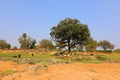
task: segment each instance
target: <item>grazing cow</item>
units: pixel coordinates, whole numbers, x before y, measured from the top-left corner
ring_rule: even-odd
[[[34,56],[33,52],[31,55]]]
[[[21,55],[19,53],[18,58],[21,58]]]

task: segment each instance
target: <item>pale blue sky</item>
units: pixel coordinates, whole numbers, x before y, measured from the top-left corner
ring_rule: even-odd
[[[59,21],[64,19],[67,18],[76,18],[80,20],[82,24],[88,24],[89,28],[91,32],[91,36],[98,41],[106,39],[107,40],[114,44],[117,47],[115,48],[120,48],[120,24],[120,0],[0,0],[0,39],[3,39],[10,43],[13,46],[19,46],[18,38],[25,32],[26,33],[30,36],[34,38],[39,42],[41,39],[45,38],[50,39],[50,34],[49,36],[50,30],[54,25],[58,24]]]

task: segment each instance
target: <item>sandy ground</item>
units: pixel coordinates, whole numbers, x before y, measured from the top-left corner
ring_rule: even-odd
[[[0,61],[0,80],[120,80],[120,63],[110,63],[94,64],[86,64],[80,63],[64,64],[66,63],[62,64],[56,64],[50,65],[36,64],[32,65],[28,64],[19,64],[9,61]],[[14,72],[11,74],[6,71],[8,71],[11,70]]]

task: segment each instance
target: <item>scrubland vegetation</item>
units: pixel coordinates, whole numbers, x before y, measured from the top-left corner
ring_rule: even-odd
[[[81,62],[85,63],[90,62],[90,63],[111,62],[119,62],[120,58],[119,57],[118,58],[119,54],[114,54],[114,52],[120,52],[120,49],[114,50],[115,45],[114,45],[107,40],[96,41],[95,39],[91,37],[89,28],[87,24],[85,24],[81,23],[78,19],[65,18],[67,19],[62,20],[56,25],[51,28],[50,37],[51,35],[51,40],[47,39],[43,39],[37,44],[36,40],[31,37],[26,34],[28,33],[23,33],[19,39],[18,40],[19,44],[20,42],[20,48],[17,48],[15,45],[12,49],[11,46],[11,45],[4,40],[0,40],[0,60],[10,60],[15,61],[19,63],[23,62],[28,63],[34,64],[37,63],[59,63],[66,62],[70,63],[75,62]],[[104,53],[106,54],[99,54],[101,53],[105,52]],[[10,50],[11,52],[8,51]],[[2,51],[3,49],[3,53]],[[52,55],[51,53],[52,51]]]
[[[66,18],[58,23],[57,25],[52,27],[50,33],[51,39],[43,39],[37,43],[36,40],[29,36],[28,35],[27,33],[23,33],[19,39],[17,40],[20,44],[20,49],[16,46],[15,46],[11,48],[10,44],[4,40],[0,40],[0,80],[24,80],[28,79],[33,80],[60,80],[64,78],[64,80],[115,80],[120,80],[118,76],[120,76],[119,73],[120,73],[119,69],[120,55],[120,49],[118,49],[114,50],[115,45],[114,45],[110,42],[108,40],[104,40],[98,41],[91,37],[90,32],[90,31],[87,24],[83,24],[77,19]],[[100,77],[103,76],[103,73],[105,77]],[[112,77],[108,77],[108,75],[110,76]]]
[[[77,62],[86,63],[107,63],[120,62],[120,55],[119,53],[111,52],[113,53],[109,53],[93,52],[74,52],[74,54],[72,54],[69,56],[65,55],[65,54],[63,55],[58,52],[48,52],[47,54],[37,53],[29,53],[32,52],[27,50],[25,54],[23,50],[22,51],[20,50],[14,51],[16,50],[11,50],[7,52],[5,51],[1,51],[0,54],[0,60],[3,61],[13,61],[17,63],[21,63],[34,64],[40,63],[43,64],[50,64],[65,63],[73,63]],[[38,51],[33,51],[36,52],[40,52]]]

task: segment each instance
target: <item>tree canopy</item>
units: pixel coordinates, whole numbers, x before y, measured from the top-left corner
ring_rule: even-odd
[[[61,44],[64,45],[60,47],[66,47],[67,46],[68,47],[68,51],[71,52],[71,48],[74,48],[76,44],[82,44],[80,45],[86,44],[87,40],[90,36],[90,32],[88,28],[88,25],[80,23],[81,22],[77,19],[75,19],[67,18],[63,20],[55,26],[54,25],[51,29],[51,33],[50,34],[52,38],[52,40],[54,40],[57,44]]]
[[[11,47],[11,45],[4,40],[0,40],[0,49],[10,49]]]
[[[86,49],[87,51],[91,52],[96,51],[97,45],[97,41],[90,37],[87,42]]]
[[[42,48],[49,50],[52,50],[54,46],[53,45],[52,41],[51,41],[47,39],[42,39],[39,43],[39,47]]]
[[[32,37],[28,37],[26,33],[23,33],[21,37],[19,39],[19,43],[21,44],[21,48],[24,49],[31,49],[35,48],[36,40],[31,38]]]
[[[114,49],[114,45],[109,42],[110,41],[105,40],[101,40],[100,42],[99,40],[98,46],[104,50],[104,51],[109,50],[110,50]]]

